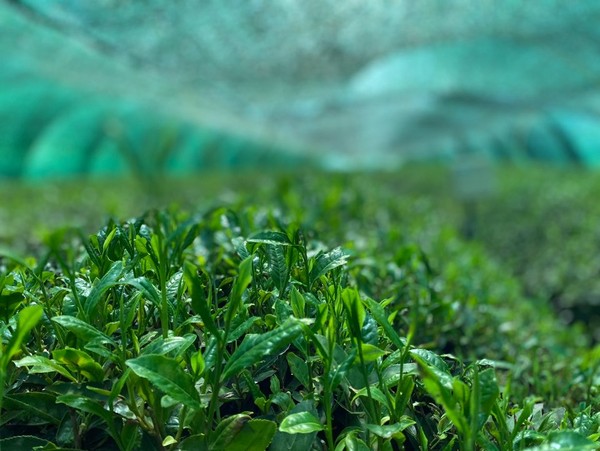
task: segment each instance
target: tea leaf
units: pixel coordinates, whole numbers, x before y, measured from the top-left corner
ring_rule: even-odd
[[[190,361],[195,378],[196,380],[203,374],[205,367],[205,362],[202,354],[200,350],[191,355]]]
[[[183,371],[175,359],[158,355],[144,355],[134,359],[127,360],[126,364],[139,376],[149,380],[155,386],[169,396],[188,407],[194,410],[199,410],[201,407],[199,395],[195,388],[191,376]]]
[[[224,418],[217,426],[212,436],[212,440],[208,449],[215,450],[224,450],[231,441],[240,431],[243,427],[251,418],[250,416],[245,413],[241,413]]]
[[[64,347],[66,348],[54,350],[53,353],[54,360],[59,363],[72,365],[76,367],[80,373],[91,381],[102,382],[104,378],[104,371],[100,365],[96,362],[84,351],[68,347]]]
[[[77,379],[64,367],[54,361],[42,356],[27,356],[13,363],[18,367],[24,367],[22,366],[30,367],[29,372],[33,374],[40,373],[47,373],[56,372],[68,379],[77,383]]]
[[[376,435],[385,439],[390,438],[401,432],[410,426],[411,426],[417,423],[411,418],[403,415],[400,422],[388,425],[383,425],[367,424],[366,427],[369,431],[373,432]]]
[[[329,374],[329,389],[333,391],[342,381],[343,377],[345,377],[347,373],[355,362],[357,358],[357,350],[353,349],[343,361],[337,367],[333,372]]]
[[[272,451],[303,451],[310,449],[316,438],[318,430],[307,434],[290,434],[278,430],[275,435],[269,449]],[[312,401],[302,401],[293,408],[289,413],[292,414],[303,412],[308,412],[316,418],[317,412]]]
[[[539,446],[528,448],[528,451],[548,451],[552,450],[573,451],[577,451],[594,450],[598,449],[598,443],[593,442],[585,437],[573,431],[556,431],[549,434],[547,442]]]
[[[480,388],[480,427],[482,427],[490,413],[500,394],[500,390],[496,378],[495,372],[492,368],[488,368],[485,370],[480,372],[478,376],[478,380]]]
[[[82,396],[78,394],[66,394],[57,397],[57,402],[62,403],[74,408],[74,409],[93,414],[97,416],[107,423],[113,423],[113,414],[107,410],[103,408],[99,402]]]
[[[281,297],[282,296],[288,281],[289,275],[283,247],[271,245],[267,245],[267,252],[269,263],[269,274],[278,290]]]
[[[12,316],[18,307],[23,301],[24,297],[22,293],[15,292],[15,293],[4,294],[0,294],[0,316],[6,322],[8,322],[10,317]],[[1,284],[0,286],[0,293],[2,292]]]
[[[294,316],[298,318],[301,318],[305,317],[305,305],[306,303],[304,297],[298,290],[295,286],[292,286],[290,293],[290,303]]]
[[[228,334],[228,338],[227,342],[229,343],[237,340],[248,332],[248,330],[261,318],[254,316],[247,319],[239,325]]]
[[[258,243],[263,244],[284,246],[288,246],[292,244],[288,237],[285,233],[277,231],[263,231],[255,234],[248,238],[246,241],[250,243]]]
[[[292,352],[287,352],[286,357],[292,373],[300,382],[304,387],[310,387],[310,377],[309,373],[308,366],[305,361]]]
[[[322,253],[317,256],[310,272],[310,278],[311,284],[316,280],[330,271],[338,267],[345,265],[349,256],[349,255],[342,250],[342,248],[338,247],[327,253]]]
[[[291,434],[306,434],[318,431],[324,430],[324,426],[320,422],[312,413],[306,411],[304,412],[293,413],[284,418],[279,427],[279,431]]]
[[[156,307],[160,308],[161,304],[161,300],[160,295],[156,287],[152,283],[151,281],[144,277],[137,278],[131,278],[127,279],[123,282],[138,289],[144,296],[147,299]]]
[[[180,336],[176,336],[165,338],[159,337],[146,346],[143,350],[142,354],[144,355],[155,354],[166,355],[173,353],[173,357],[180,357],[196,340],[198,337],[192,334],[188,334],[182,337]]]
[[[286,322],[279,327],[269,332],[259,335],[253,334],[247,335],[242,343],[229,359],[223,370],[222,380],[225,380],[243,369],[251,366],[257,363],[267,356],[281,351],[293,341],[296,337],[300,335],[302,328],[300,321],[290,317]]]
[[[273,439],[278,426],[272,421],[261,419],[250,419],[249,416],[243,414],[234,416],[232,420],[228,421],[227,426],[218,428],[218,435],[210,446],[209,450],[220,451],[265,451]]]
[[[42,306],[29,306],[20,311],[17,317],[17,325],[16,330],[11,337],[5,349],[0,346],[0,372],[4,369],[12,358],[19,350],[19,348],[23,345],[31,330],[35,327],[42,317],[43,313],[43,309]]]
[[[204,294],[204,290],[201,285],[196,274],[196,269],[191,263],[186,263],[184,277],[188,286],[188,288],[191,292],[192,302],[192,306],[194,310],[202,319],[207,330],[217,339],[220,337],[220,333],[213,319],[212,314],[208,305],[206,296]]]
[[[388,320],[388,318],[383,307],[375,301],[369,298],[366,298],[362,300],[367,306],[373,317],[382,328],[385,334],[395,346],[399,349],[403,349],[406,343],[405,339],[401,338],[391,325]]]
[[[449,370],[448,366],[443,359],[433,352],[425,349],[413,349],[409,351],[411,355],[416,358],[416,360],[426,363],[428,366],[436,368],[443,373],[447,373]]]
[[[371,344],[361,342],[360,345],[363,357],[365,363],[371,363],[376,361],[381,357],[387,354],[387,352],[383,350],[378,347]],[[357,354],[356,362],[359,362],[359,357]]]
[[[91,325],[75,317],[63,315],[65,316],[56,316],[51,318],[51,320],[59,324],[73,333],[84,342],[95,340],[100,343],[106,343],[111,344],[114,348],[118,345],[107,335],[103,333]]]
[[[27,393],[18,393],[5,397],[3,407],[10,410],[22,410],[29,413],[32,417],[37,418],[56,425],[60,424],[62,417],[66,414],[66,409],[62,406],[56,404],[56,397],[50,393],[31,392]]]
[[[23,435],[21,436],[15,436],[7,438],[0,439],[0,449],[4,451],[13,451],[32,450],[38,447],[44,447],[52,444],[47,440],[29,435]]]
[[[229,297],[227,311],[225,317],[226,324],[230,324],[233,317],[238,311],[241,305],[243,293],[251,282],[252,280],[253,259],[252,255],[242,261],[239,266],[239,273],[233,285],[231,293]]]
[[[424,386],[427,392],[440,404],[444,407],[446,414],[456,427],[460,433],[467,434],[468,422],[463,412],[460,408],[459,400],[455,396],[453,392],[454,386],[454,380],[451,375],[441,370],[436,366],[429,366],[427,362],[421,357],[422,354],[438,365],[440,364],[428,353],[419,352],[421,353],[413,353],[413,357],[418,363],[423,376]]]
[[[113,263],[108,271],[92,288],[84,304],[86,314],[90,317],[94,314],[98,304],[106,292],[111,288],[118,285],[118,281],[121,277],[123,273],[123,262],[118,261]]]

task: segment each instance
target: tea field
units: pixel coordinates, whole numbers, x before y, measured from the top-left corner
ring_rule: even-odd
[[[600,448],[598,373],[600,350],[595,330],[600,264],[597,251],[600,184],[596,173],[526,168],[499,169],[497,191],[467,207],[453,196],[451,176],[441,168],[410,167],[398,173],[374,174],[211,174],[188,180],[92,180],[39,185],[0,184],[0,321],[2,336],[0,360],[0,450],[325,450],[591,450]],[[471,232],[468,238],[461,233],[468,219]]]

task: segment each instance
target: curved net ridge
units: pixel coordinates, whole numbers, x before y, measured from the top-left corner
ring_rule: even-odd
[[[0,3],[0,49],[7,64],[0,70],[2,114],[8,132],[0,148],[13,157],[0,174],[44,175],[53,150],[73,138],[68,136],[73,124],[90,135],[63,151],[63,156],[78,152],[80,164],[73,164],[69,171],[105,171],[107,166],[93,161],[110,161],[125,146],[114,135],[135,143],[140,135],[153,142],[169,142],[160,150],[134,149],[132,154],[167,154],[172,167],[254,164],[258,161],[302,161],[328,167],[393,167],[411,159],[450,158],[467,153],[482,153],[498,159],[538,158],[600,166],[600,132],[598,127],[600,72],[600,3],[594,1],[436,0],[345,0],[203,0],[99,0],[91,3],[74,0],[13,0]]]

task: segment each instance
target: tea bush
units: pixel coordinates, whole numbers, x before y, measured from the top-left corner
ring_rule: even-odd
[[[108,220],[100,232],[89,234],[85,226],[47,231],[43,244],[28,245],[32,258],[2,251],[0,283],[2,338],[0,376],[3,393],[0,445],[4,449],[200,449],[291,450],[322,449],[596,449],[600,424],[597,408],[597,348],[588,349],[584,333],[559,323],[544,300],[525,298],[517,281],[488,257],[478,244],[464,242],[453,225],[453,207],[442,210],[429,197],[401,195],[398,184],[374,182],[373,176],[279,177],[252,191],[232,193],[218,203],[197,201],[202,192],[189,188],[180,207],[155,210],[129,220]]]

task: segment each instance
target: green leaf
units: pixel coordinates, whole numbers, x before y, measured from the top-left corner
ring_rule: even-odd
[[[240,431],[243,427],[251,418],[247,413],[240,413],[224,418],[217,426],[212,436],[212,440],[209,447],[210,450],[224,450],[231,441]]]
[[[63,416],[67,413],[65,407],[56,404],[56,397],[50,393],[40,392],[25,392],[23,393],[17,393],[5,396],[3,404],[3,407],[10,411],[14,411],[19,410],[27,412],[33,417],[55,425],[59,425]]]
[[[250,243],[256,243],[273,245],[286,246],[292,245],[287,234],[277,231],[265,231],[254,234],[250,237],[246,241]]]
[[[56,372],[73,382],[77,382],[77,379],[64,367],[54,361],[42,356],[27,356],[13,363],[18,367],[24,367],[22,366],[30,367],[28,371],[32,374],[41,373],[47,373]]]
[[[290,303],[293,313],[297,318],[301,318],[305,317],[305,306],[306,302],[302,294],[298,290],[295,286],[292,286],[290,293]]]
[[[4,369],[12,358],[19,350],[24,343],[30,332],[37,324],[40,320],[43,314],[43,310],[42,306],[29,306],[21,310],[18,315],[16,331],[14,333],[11,337],[5,349],[0,348],[3,352],[0,356],[0,372]]]
[[[364,397],[368,397],[370,392],[372,398],[381,404],[387,406],[388,404],[388,400],[382,390],[375,385],[371,385],[368,392],[366,386],[357,391],[355,395],[352,399],[354,401],[360,396]]]
[[[206,370],[212,369],[215,365],[217,358],[222,358],[217,355],[218,353],[218,341],[216,336],[212,335],[209,338],[203,353],[203,355],[205,362],[205,366]]]
[[[415,363],[407,363],[403,365],[398,364],[394,364],[385,369],[382,376],[384,383],[388,386],[393,386],[398,383],[404,378],[408,376],[415,375],[419,375],[418,365]]]
[[[243,369],[251,366],[259,362],[266,356],[274,354],[281,351],[293,341],[296,337],[300,335],[302,328],[300,320],[289,318],[286,322],[276,329],[260,335],[252,334],[247,335],[242,343],[231,356],[224,368],[222,375],[222,380],[225,380]]]
[[[341,297],[347,312],[347,319],[352,335],[358,339],[362,339],[361,329],[364,322],[366,313],[358,291],[356,288],[345,288],[342,292]]]
[[[243,293],[251,282],[252,281],[253,257],[251,256],[245,259],[240,263],[238,275],[233,285],[228,301],[228,306],[225,318],[226,324],[229,324],[238,311],[241,305]]]
[[[577,451],[594,450],[598,449],[598,444],[575,432],[566,430],[567,431],[561,431],[551,432],[548,436],[547,442],[539,446],[526,449],[529,451],[548,451],[552,450],[573,451]]]
[[[420,356],[423,355],[429,358],[435,364],[440,364],[437,360],[432,358],[431,353],[415,353],[411,353],[418,364],[421,371],[425,389],[438,403],[442,405],[448,417],[456,427],[461,434],[467,433],[469,423],[460,407],[458,399],[454,395],[453,391],[455,386],[454,381],[451,375],[443,371],[436,366],[429,366],[427,362]]]
[[[33,269],[31,265],[27,262],[27,259],[17,254],[9,249],[4,247],[0,247],[0,256],[12,261],[17,264],[29,270],[33,273]]]
[[[413,357],[417,357],[431,367],[434,367],[445,373],[448,373],[449,369],[445,361],[439,356],[433,352],[429,350],[423,349],[411,349],[410,353]]]
[[[356,349],[352,349],[348,356],[343,360],[341,364],[337,366],[335,370],[331,373],[329,373],[329,389],[334,390],[342,381],[342,380],[353,365],[356,360],[357,354]]]
[[[294,403],[292,399],[290,394],[282,391],[275,394],[270,397],[271,403],[276,405],[280,407],[282,411],[288,411],[294,407]]]
[[[97,329],[93,326],[79,319],[72,316],[56,316],[50,319],[59,324],[66,329],[71,332],[80,339],[85,342],[93,341],[111,344],[114,348],[118,345],[107,335]]]
[[[200,399],[197,391],[194,386],[194,382],[189,374],[185,373],[176,360],[171,358],[160,355],[144,355],[134,359],[130,359],[126,363],[137,375],[148,380],[167,395],[193,410],[197,410],[201,409]]]
[[[114,414],[103,408],[103,407],[99,402],[89,398],[81,396],[80,394],[66,394],[57,397],[57,402],[65,404],[77,410],[84,412],[93,414],[97,416],[107,423],[112,424]]]
[[[396,390],[396,398],[394,407],[397,415],[399,415],[404,412],[406,408],[409,404],[415,385],[414,378],[410,376],[404,376]]]
[[[300,383],[305,387],[310,387],[310,377],[307,363],[302,359],[292,352],[286,353],[286,358],[291,371],[292,375],[297,378]]]
[[[229,451],[263,451],[267,449],[271,442],[277,430],[277,425],[275,422],[263,419],[252,419],[246,423],[240,432],[230,444],[227,449]]]
[[[116,234],[118,230],[115,226],[113,228],[106,237],[102,245],[102,252],[105,253]]]
[[[154,305],[159,308],[161,307],[161,298],[159,293],[157,289],[148,278],[144,277],[139,277],[137,278],[131,278],[127,279],[124,283],[138,289],[144,296],[147,299]]]
[[[277,428],[276,422],[262,419],[250,419],[248,415],[235,415],[233,421],[229,422],[226,427],[219,429],[219,433],[215,441],[208,447],[212,451],[262,451],[266,450],[275,435]]]
[[[154,354],[167,355],[171,353],[174,353],[173,357],[177,357],[182,356],[189,347],[193,344],[197,337],[196,335],[191,334],[187,334],[184,336],[174,336],[166,338],[167,339],[160,337],[154,340],[143,349],[142,354],[145,355]]]
[[[246,334],[249,329],[261,318],[254,316],[247,319],[239,325],[229,333],[227,338],[227,342],[230,343],[237,340],[245,334]]]
[[[478,378],[480,390],[480,405],[479,412],[480,414],[479,427],[482,427],[489,415],[494,405],[500,394],[499,386],[498,385],[495,372],[493,368],[488,368],[485,370],[480,372]]]
[[[389,322],[384,308],[378,303],[370,298],[363,299],[363,301],[367,306],[373,317],[382,328],[385,334],[396,347],[398,350],[403,349],[406,344],[406,340],[400,337],[394,329]]]
[[[278,430],[275,435],[269,449],[271,451],[304,451],[312,448],[313,445],[317,436],[317,431],[307,434],[289,434]],[[317,416],[317,412],[312,401],[305,400],[299,403],[288,413],[292,414],[302,412],[310,412],[313,416]]]
[[[118,281],[121,277],[123,272],[123,264],[121,261],[117,261],[112,265],[108,271],[92,288],[88,296],[84,306],[86,314],[91,317],[94,313],[98,304],[106,292],[106,291],[115,286],[118,285]]]
[[[330,271],[347,263],[348,254],[343,251],[342,248],[338,247],[327,253],[321,253],[316,256],[313,267],[310,272],[310,283],[312,284],[316,280]]]
[[[167,446],[173,445],[177,443],[177,441],[173,436],[169,435],[165,437],[165,438],[162,442],[162,446],[165,447],[169,447]]]
[[[203,434],[195,434],[197,435],[192,435],[181,441],[179,446],[175,449],[183,451],[206,451],[209,449],[206,444],[205,437]]]
[[[32,329],[33,329],[42,317],[43,309],[41,305],[32,305],[21,310],[17,318],[17,327],[7,344],[5,349],[2,349],[2,345],[0,342],[0,374],[3,374],[11,359],[17,354],[27,338]]]
[[[269,274],[279,292],[280,296],[283,295],[289,279],[289,274],[284,251],[284,248],[280,246],[267,245],[267,252],[269,263]]]
[[[23,435],[2,439],[0,441],[0,450],[5,451],[17,451],[32,450],[36,447],[45,446],[51,443],[47,440],[40,438],[28,435]]]
[[[191,366],[194,373],[195,379],[197,379],[203,374],[205,367],[205,362],[202,354],[200,350],[193,353],[190,359]]]
[[[345,450],[352,451],[370,451],[372,448],[368,447],[364,441],[357,437],[357,431],[350,431],[344,436],[342,440],[339,441],[337,447],[336,445],[335,451],[341,451]]]
[[[104,379],[104,371],[101,365],[96,362],[84,351],[68,347],[63,348],[65,349],[58,349],[53,351],[53,357],[56,362],[75,366],[81,374],[91,381],[98,382],[102,382]]]
[[[14,313],[20,304],[23,302],[24,298],[23,294],[18,292],[14,292],[16,293],[2,294],[0,296],[0,317],[4,319],[7,323],[9,319]],[[2,291],[0,285],[0,292]]]
[[[388,439],[400,433],[407,428],[417,423],[411,418],[404,415],[400,420],[400,422],[389,425],[383,425],[367,424],[366,428],[373,433],[381,438]]]
[[[371,344],[361,342],[360,345],[363,357],[365,363],[371,363],[375,361],[379,358],[387,354],[387,352],[383,350],[378,347]],[[357,363],[359,360],[359,356],[357,356]]]
[[[284,418],[279,428],[280,431],[290,434],[305,434],[314,432],[324,430],[324,426],[320,422],[312,413],[306,411],[291,414]]]
[[[189,290],[191,291],[192,303],[192,307],[197,314],[201,317],[205,327],[217,340],[220,336],[219,331],[213,319],[204,291],[196,274],[196,268],[191,263],[186,262],[185,266],[184,277]]]
[[[361,333],[362,341],[369,344],[376,345],[379,343],[379,336],[378,325],[374,318],[369,314],[367,314],[362,324]],[[394,352],[400,352],[398,349]]]

